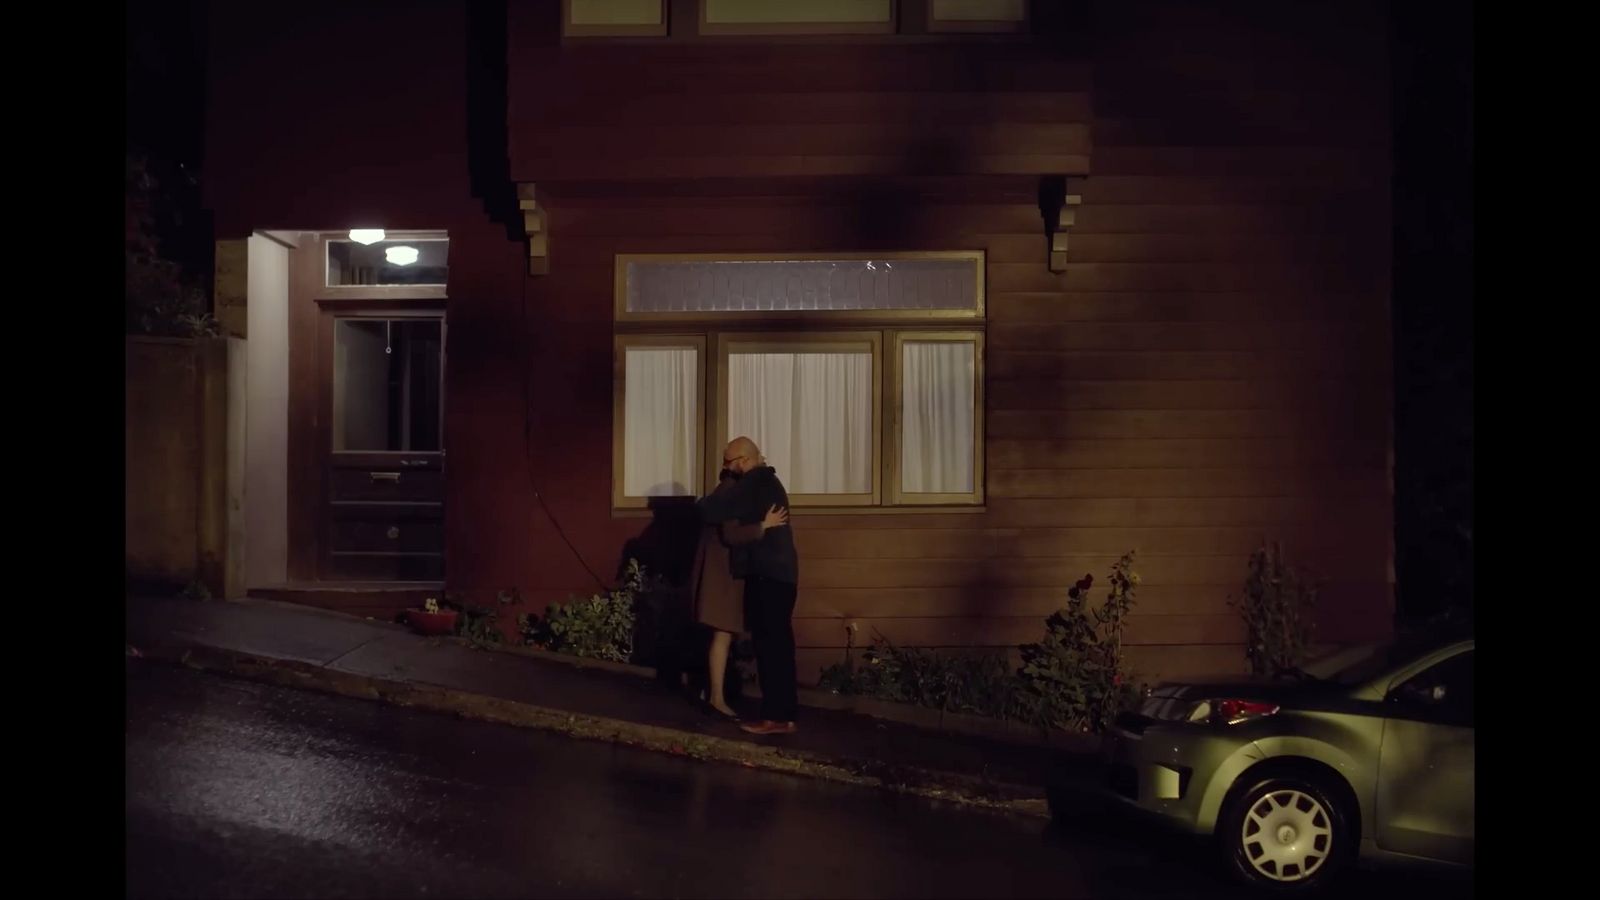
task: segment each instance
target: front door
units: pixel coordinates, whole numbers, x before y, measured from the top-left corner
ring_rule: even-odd
[[[1434,665],[1394,688],[1387,699],[1389,710],[1381,746],[1378,777],[1376,842],[1382,849],[1430,859],[1466,864],[1472,862],[1475,848],[1475,734],[1473,718],[1473,652],[1469,650]]]
[[[440,581],[444,575],[444,497],[443,390],[445,321],[443,311],[380,311],[324,311],[323,322],[328,394],[325,405],[328,439],[319,532],[319,573],[323,580],[372,581]]]

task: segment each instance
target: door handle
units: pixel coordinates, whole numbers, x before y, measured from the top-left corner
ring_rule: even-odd
[[[397,472],[370,472],[369,477],[372,482],[387,482],[396,484],[400,481],[401,473]]]

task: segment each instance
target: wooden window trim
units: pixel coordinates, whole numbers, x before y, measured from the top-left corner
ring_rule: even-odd
[[[715,394],[715,413],[712,423],[712,439],[707,440],[706,484],[713,484],[721,466],[720,452],[725,448],[728,416],[729,355],[735,345],[755,347],[762,351],[790,352],[797,347],[808,347],[818,352],[869,349],[872,359],[871,399],[873,421],[870,468],[873,489],[865,494],[790,494],[790,503],[797,508],[822,507],[880,507],[882,503],[883,405],[882,398],[883,374],[883,334],[877,330],[831,332],[724,332],[716,335],[716,376],[712,389]]]
[[[812,35],[893,35],[897,33],[900,14],[900,0],[889,0],[889,18],[883,22],[803,22],[781,23],[713,23],[708,21],[706,0],[698,0],[696,4],[698,34],[704,36],[742,35],[749,36]]]
[[[797,343],[873,345],[874,492],[846,502],[840,495],[794,495],[793,504],[811,514],[845,515],[964,514],[985,512],[985,381],[986,253],[981,251],[822,252],[797,254],[617,253],[614,262],[614,302],[616,358],[613,404],[613,517],[624,518],[648,515],[646,499],[621,497],[624,425],[623,347],[634,345],[696,346],[700,349],[698,374],[702,399],[698,438],[705,461],[701,488],[714,482],[719,469],[727,412],[727,355],[730,344],[793,345]],[[972,259],[975,263],[975,310],[766,311],[629,314],[625,309],[629,262],[794,261],[924,259]],[[975,343],[974,491],[961,494],[910,494],[900,491],[901,399],[903,345],[906,340],[949,340]],[[808,330],[824,322],[838,328],[820,332]]]
[[[298,252],[310,251],[315,261],[314,266],[317,273],[313,289],[313,299],[317,304],[350,302],[369,300],[373,301],[446,300],[449,285],[327,285],[327,273],[329,246],[332,242],[346,240],[335,233],[317,233],[310,247],[301,247]],[[385,240],[432,240],[449,242],[447,232],[432,231],[428,232],[398,231],[386,236]]]
[[[981,250],[951,251],[825,252],[800,254],[724,253],[619,253],[614,258],[613,301],[614,322],[621,324],[653,324],[758,322],[773,323],[780,320],[841,322],[850,324],[928,322],[934,323],[982,321],[986,318],[986,252]],[[881,260],[889,261],[922,259],[967,260],[974,262],[975,300],[973,310],[867,310],[689,311],[662,313],[638,313],[627,310],[627,266],[635,262],[670,263],[707,262],[802,262],[836,260]]]
[[[1032,25],[1032,2],[1024,3],[1024,11],[1022,20],[973,20],[941,19],[935,16],[933,0],[926,0],[925,27],[930,34],[1008,34],[1025,35],[1030,33]]]
[[[985,437],[984,406],[985,358],[984,333],[979,330],[945,331],[896,331],[891,334],[888,390],[891,419],[889,424],[884,475],[889,505],[900,507],[960,506],[982,506],[985,501]],[[904,414],[903,403],[904,345],[908,342],[935,342],[968,343],[974,344],[973,491],[964,493],[911,493],[902,490],[901,471]]]
[[[693,347],[696,352],[696,392],[700,399],[696,412],[695,431],[695,445],[691,455],[704,455],[706,451],[707,341],[703,334],[619,334],[614,337],[613,394],[612,507],[621,510],[646,510],[653,498],[624,495],[626,367],[626,351],[631,347]],[[699,485],[690,485],[691,498],[700,496],[707,481]]]
[[[660,24],[616,25],[573,25],[571,19],[571,0],[562,0],[561,34],[563,38],[645,37],[665,37],[669,34],[670,14],[667,0],[659,0],[660,16]]]

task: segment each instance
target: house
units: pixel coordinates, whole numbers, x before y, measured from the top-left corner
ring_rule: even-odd
[[[796,616],[802,676],[840,658],[850,622],[907,646],[1002,647],[1034,639],[1072,581],[1137,547],[1143,582],[1127,637],[1135,669],[1157,676],[1242,665],[1243,628],[1228,606],[1260,541],[1276,540],[1322,576],[1322,638],[1342,642],[1386,633],[1392,616],[1389,90],[1386,12],[1381,2],[1201,3],[1166,0],[583,0],[458,4],[283,1],[267,7],[216,5],[211,18],[206,189],[218,233],[218,317],[245,346],[244,436],[238,447],[239,584],[251,592],[382,615],[442,588],[482,603],[511,588],[531,610],[608,583],[676,496],[705,490],[728,435],[754,432],[792,489],[803,576]]]

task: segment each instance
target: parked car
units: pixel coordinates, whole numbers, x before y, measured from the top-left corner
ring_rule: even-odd
[[[1348,863],[1418,862],[1470,870],[1475,852],[1475,735],[1473,721],[1473,640],[1403,640],[1351,648],[1296,670],[1288,680],[1214,679],[1165,684],[1151,691],[1138,711],[1121,715],[1103,739],[1106,784],[1101,789],[1121,803],[1193,833],[1214,836],[1231,870],[1249,884],[1286,891],[1311,890],[1326,882]]]

